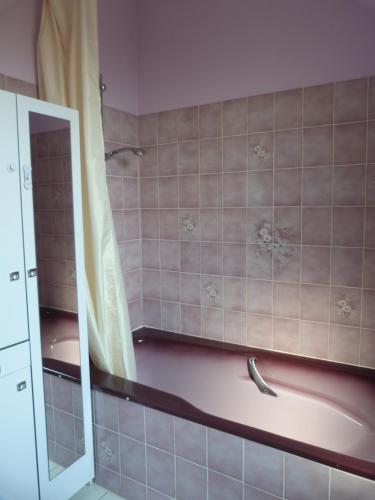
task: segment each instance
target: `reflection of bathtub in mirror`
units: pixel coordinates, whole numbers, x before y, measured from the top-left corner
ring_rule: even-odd
[[[63,336],[60,338],[47,338],[45,343],[43,345],[43,358],[57,359],[58,360],[76,365],[79,365],[79,342],[77,338],[64,338]]]
[[[42,336],[42,348],[43,358],[48,358],[79,366],[80,362],[79,337],[77,314],[46,308],[41,308],[40,312],[40,316]]]
[[[78,314],[49,308],[41,307],[40,314],[43,366],[43,372],[47,434],[49,474],[51,480],[85,454],[85,443],[83,431],[80,359],[78,320]],[[66,378],[62,375],[65,371],[74,368],[73,377]],[[61,427],[62,418],[65,422],[64,433],[54,431]]]

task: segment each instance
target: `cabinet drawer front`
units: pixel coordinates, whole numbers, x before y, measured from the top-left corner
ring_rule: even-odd
[[[0,498],[12,500],[35,500],[39,498],[36,460],[33,407],[30,366],[17,371],[5,377],[0,378],[0,399],[1,403],[0,422],[0,438],[2,454],[0,472]]]
[[[25,342],[2,350],[0,350],[0,379],[7,376],[12,373],[24,368],[30,366],[30,359],[29,342]]]
[[[16,99],[14,95],[0,91],[0,114],[2,124],[0,138],[0,229],[2,227],[0,259],[0,313],[2,320],[0,335],[0,349],[28,339],[26,292],[24,264],[24,251],[22,221],[20,189],[20,176],[18,150],[18,139],[16,105]]]

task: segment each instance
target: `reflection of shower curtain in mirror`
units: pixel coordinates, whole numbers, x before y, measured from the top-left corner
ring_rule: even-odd
[[[88,315],[90,354],[93,361],[101,370],[120,376],[135,379],[135,362],[127,304],[106,180],[106,171],[104,159],[104,144],[100,108],[98,35],[97,28],[97,0],[43,0],[42,18],[38,42],[38,78],[40,98],[80,110],[81,156],[86,270],[88,285]]]

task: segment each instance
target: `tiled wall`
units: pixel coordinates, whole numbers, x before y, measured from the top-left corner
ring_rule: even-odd
[[[139,190],[139,175],[138,158],[129,151],[118,155],[107,161],[107,180],[112,209],[123,270],[131,324],[133,329],[143,325],[142,302],[142,277],[140,225]],[[107,152],[125,146],[134,146],[138,145],[137,132],[137,118],[133,115],[108,107],[104,107],[103,113],[105,146]]]
[[[165,500],[174,498],[180,500],[270,500],[278,498],[292,500],[352,500],[356,498],[372,500],[375,494],[375,483],[281,451],[243,439],[115,397],[94,390],[94,426],[96,461],[96,482],[128,500],[147,500]]]
[[[39,300],[41,305],[72,312],[77,312],[76,273],[75,266],[74,241],[74,229],[72,207],[72,198],[70,132],[68,128],[54,131],[37,133],[32,135],[32,160],[37,260],[38,274]]]
[[[106,151],[124,145],[143,145],[148,153],[140,161],[130,153],[123,153],[107,162],[108,184],[122,262],[132,327],[146,325],[184,333],[361,365],[375,367],[375,109],[375,78],[293,90],[135,117],[108,107],[103,108]],[[0,77],[0,85],[20,93],[27,84]],[[36,91],[27,87],[26,92]]]
[[[64,467],[69,466],[85,453],[85,448],[83,432],[83,420],[82,403],[81,386],[75,383],[60,378],[46,373],[43,375],[44,383],[45,406],[46,414],[46,428],[48,444],[48,454],[49,460]]]
[[[140,194],[142,229],[143,303],[144,320],[146,325],[178,332],[332,360],[375,367],[375,78],[365,79],[294,90],[139,116],[139,142],[148,152],[140,164]]]
[[[37,98],[37,86],[34,84],[5,75],[0,73],[0,89],[4,90],[18,94],[27,96]]]

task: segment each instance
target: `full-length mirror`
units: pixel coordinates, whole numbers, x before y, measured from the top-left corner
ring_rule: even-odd
[[[52,479],[77,460],[85,453],[83,422],[82,391],[80,383],[80,343],[78,317],[76,269],[73,212],[72,169],[69,121],[37,113],[30,113],[30,133],[32,165],[32,177],[37,268],[36,272],[38,281],[40,324],[47,440],[48,450],[49,477]],[[70,372],[77,374],[73,381],[55,374]],[[67,371],[65,364],[72,365]]]

